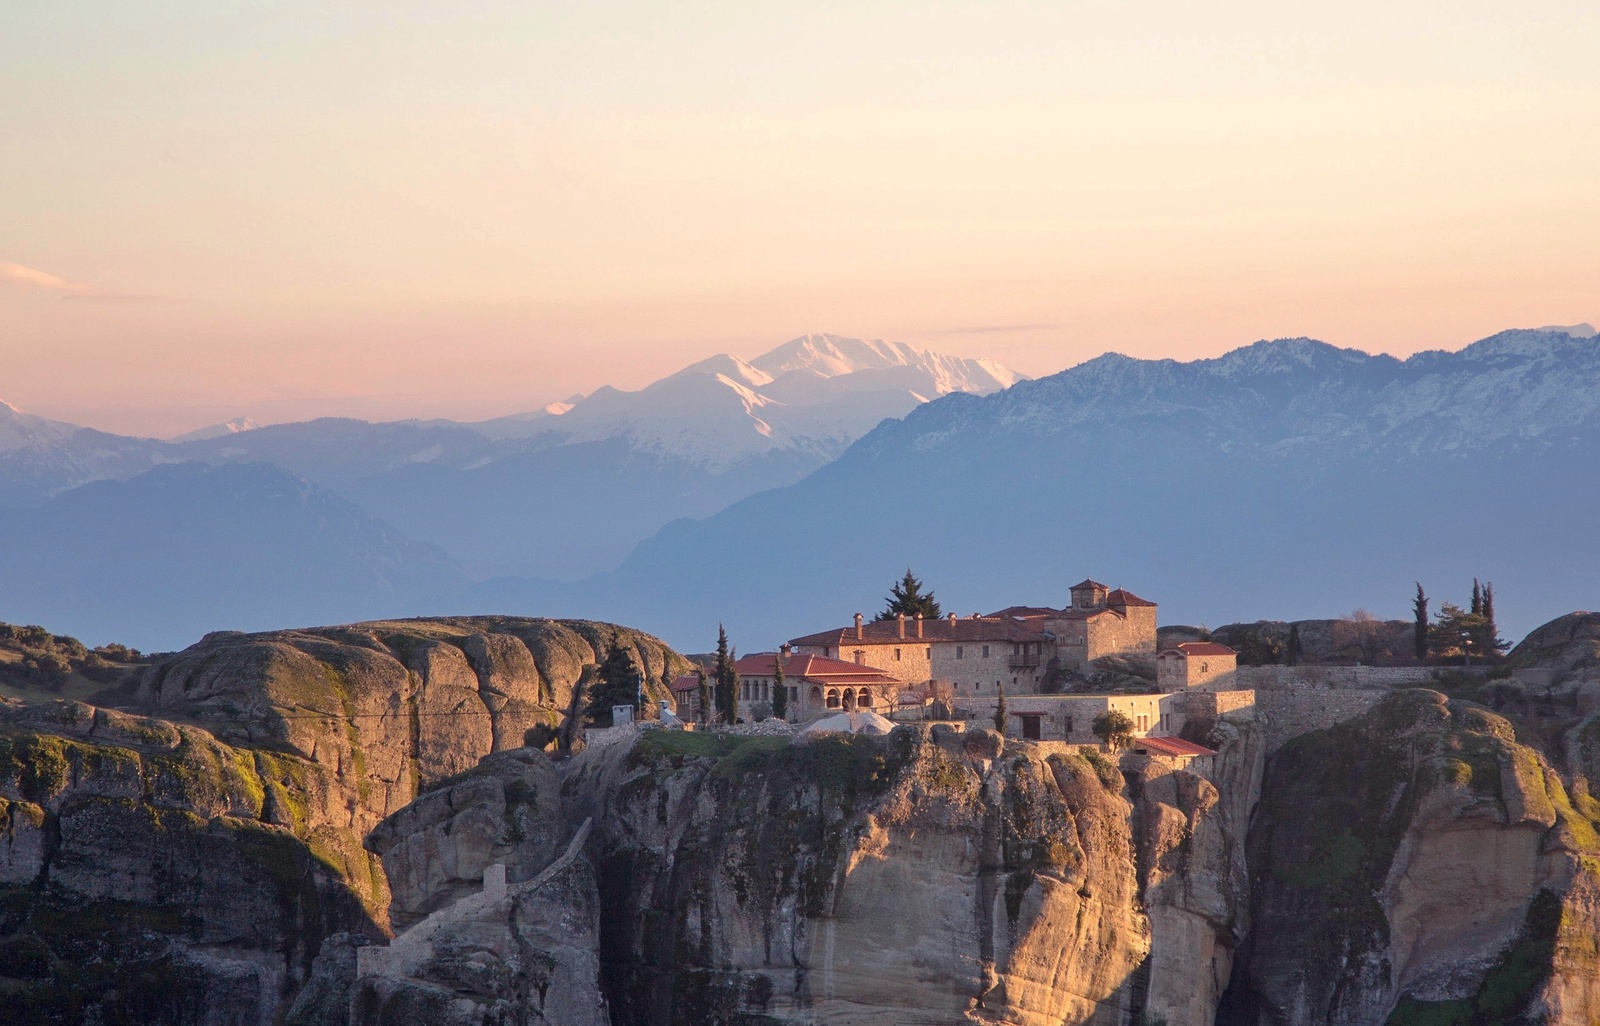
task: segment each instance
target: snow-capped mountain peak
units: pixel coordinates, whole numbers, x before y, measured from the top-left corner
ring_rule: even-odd
[[[260,427],[259,423],[248,417],[239,417],[220,423],[211,425],[167,439],[175,443],[209,440],[255,430]]]
[[[633,449],[718,470],[776,450],[799,450],[812,459],[829,460],[885,418],[900,417],[928,399],[955,392],[988,394],[1018,381],[1021,376],[992,361],[948,356],[902,343],[817,334],[797,337],[750,361],[728,353],[708,357],[632,393],[605,386],[557,413],[555,407],[473,426],[494,437],[547,437],[552,444],[625,438]]]

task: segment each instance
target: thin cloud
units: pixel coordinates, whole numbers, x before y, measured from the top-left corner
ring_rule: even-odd
[[[1048,323],[1039,323],[1035,324],[1014,324],[986,325],[933,329],[933,334],[943,334],[956,335],[1010,333],[1044,330],[1059,328],[1060,324]]]
[[[24,286],[58,292],[70,295],[94,295],[98,290],[84,283],[70,281],[49,273],[14,263],[0,263],[0,279]]]
[[[72,281],[44,271],[14,263],[0,263],[0,282],[7,282],[24,287],[58,293],[63,301],[120,302],[150,302],[161,301],[164,297],[113,292],[102,290],[83,282]]]

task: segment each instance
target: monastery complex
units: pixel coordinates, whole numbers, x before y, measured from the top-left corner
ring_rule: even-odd
[[[1191,757],[1210,751],[1178,738],[1190,721],[1214,721],[1221,713],[1254,706],[1254,692],[1233,687],[1237,658],[1233,649],[1211,642],[1182,643],[1157,651],[1157,604],[1121,589],[1086,580],[1070,588],[1066,607],[1013,606],[985,615],[924,619],[918,616],[868,622],[857,613],[851,625],[794,638],[776,651],[747,656],[735,662],[741,708],[771,707],[773,688],[786,688],[787,719],[798,724],[842,712],[869,711],[892,716],[918,715],[938,698],[976,718],[991,718],[1003,692],[1009,721],[1007,733],[1025,739],[1097,744],[1090,725],[1097,716],[1114,709],[1129,716],[1137,740],[1156,754]],[[1120,656],[1155,667],[1155,679],[1149,693],[1062,693],[1065,682],[1094,672],[1097,660]],[[687,676],[672,684],[679,716],[701,719],[699,677]]]

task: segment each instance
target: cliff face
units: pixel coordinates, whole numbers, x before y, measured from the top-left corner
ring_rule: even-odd
[[[1459,1023],[1590,1022],[1596,1013],[1593,932],[1598,807],[1581,791],[1575,794],[1542,754],[1518,742],[1511,723],[1478,707],[1449,701],[1437,692],[1409,691],[1392,694],[1364,717],[1292,740],[1268,760],[1248,849],[1252,921],[1217,1022],[1263,1024]]]
[[[697,735],[651,735],[637,744],[585,753],[567,779],[572,816],[598,813],[592,846],[603,913],[600,951],[605,990],[616,1025],[765,1022],[1107,1024],[1158,1011],[1170,1023],[1204,1023],[1229,969],[1227,940],[1236,926],[1230,867],[1243,856],[1212,822],[1220,814],[1216,789],[1197,775],[1143,766],[1131,786],[1113,764],[1047,746],[1006,744],[997,734],[902,729],[887,738],[748,739],[732,744]],[[1216,982],[1195,994],[1196,974]]]
[[[228,746],[202,730],[65,702],[42,708],[0,707],[0,1019],[7,1022],[270,1023],[275,1010],[299,988],[325,936],[338,931],[379,934],[387,895],[376,860],[360,849],[360,834],[332,826],[325,800],[342,789],[323,767],[286,755]]]
[[[655,688],[684,662],[655,638],[611,625],[504,618],[465,618],[373,624],[262,635],[218,634],[183,652],[159,658],[103,699],[143,715],[67,701],[0,704],[0,1020],[269,1024],[289,1007],[330,934],[350,933],[335,946],[344,952],[388,932],[391,892],[379,856],[362,848],[363,837],[428,786],[496,751],[519,747],[526,726],[558,719],[579,676],[617,642],[632,648]],[[428,910],[404,903],[420,891],[416,880],[401,879],[396,914],[402,924]],[[559,821],[555,814],[526,824],[535,833]]]

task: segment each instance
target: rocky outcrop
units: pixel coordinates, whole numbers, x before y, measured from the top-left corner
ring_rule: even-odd
[[[1300,648],[1300,662],[1329,662],[1392,665],[1396,660],[1408,661],[1415,651],[1412,621],[1341,618],[1227,624],[1210,631],[1210,639],[1234,648],[1239,654],[1239,665],[1279,664],[1288,661],[1290,630],[1295,628]],[[1174,631],[1172,640],[1187,640]]]
[[[342,789],[321,767],[289,755],[227,746],[202,730],[62,701],[46,708],[0,708],[0,1021],[207,1024],[269,1024],[282,1003],[301,987],[326,935],[339,931],[380,933],[385,895],[376,861],[324,803]]]
[[[1508,655],[1507,662],[1518,669],[1551,670],[1556,677],[1591,680],[1600,679],[1600,612],[1574,612],[1547,623],[1528,634]]]
[[[316,967],[323,940],[336,932],[376,939],[389,934],[390,889],[379,855],[361,847],[366,834],[434,783],[477,765],[486,754],[518,748],[527,725],[558,720],[575,684],[616,643],[631,648],[654,690],[685,663],[649,635],[594,622],[485,617],[410,621],[256,635],[220,634],[142,668],[117,697],[121,710],[71,702],[11,703],[0,707],[0,998],[0,1021],[91,1020],[163,1023],[269,1023],[293,1010],[302,1022],[340,1001],[327,982],[342,978],[333,950]],[[547,863],[567,828],[550,805],[555,779],[546,765],[503,787],[494,814],[539,838]],[[459,888],[466,863],[503,852],[458,843],[454,863],[420,861],[395,907],[402,926],[429,911],[428,874]],[[519,786],[530,788],[542,813],[517,817]],[[294,1003],[310,979],[319,995]]]
[[[1562,935],[1592,921],[1596,844],[1594,813],[1576,810],[1562,778],[1541,754],[1518,743],[1511,724],[1479,707],[1450,701],[1434,691],[1406,691],[1392,695],[1359,720],[1300,736],[1269,758],[1249,846],[1252,921],[1217,1022],[1232,1024],[1355,1024],[1380,1022],[1503,1023],[1528,1021],[1589,1022],[1598,1011],[1593,995],[1599,963],[1586,943],[1553,957]]]
[[[907,726],[887,737],[747,738],[736,743],[690,734],[649,734],[630,750],[614,747],[583,755],[569,777],[573,816],[602,810],[593,846],[604,913],[601,953],[607,995],[616,1026],[753,1022],[1119,1024],[1149,1005],[1153,920],[1140,901],[1146,888],[1171,893],[1161,904],[1176,925],[1189,913],[1228,919],[1230,899],[1212,900],[1228,875],[1207,885],[1191,867],[1227,863],[1226,841],[1202,827],[1217,802],[1215,792],[1194,774],[1149,771],[1144,794],[1129,802],[1117,767],[1058,747],[1005,742],[991,731],[925,733]],[[1165,1009],[1180,1004],[1176,979],[1158,995]],[[1194,864],[1184,852],[1199,831],[1205,858]],[[1174,969],[1192,969],[1177,941],[1171,945]]]
[[[554,769],[541,753],[525,750],[490,756],[476,769],[444,783],[378,826],[367,843],[382,856],[394,890],[393,918],[402,931],[389,945],[365,947],[358,956],[348,1014],[354,1026],[495,1026],[502,1023],[561,1026],[606,1026],[607,1019],[599,988],[599,899],[585,847],[590,830],[587,822],[569,839]]]

